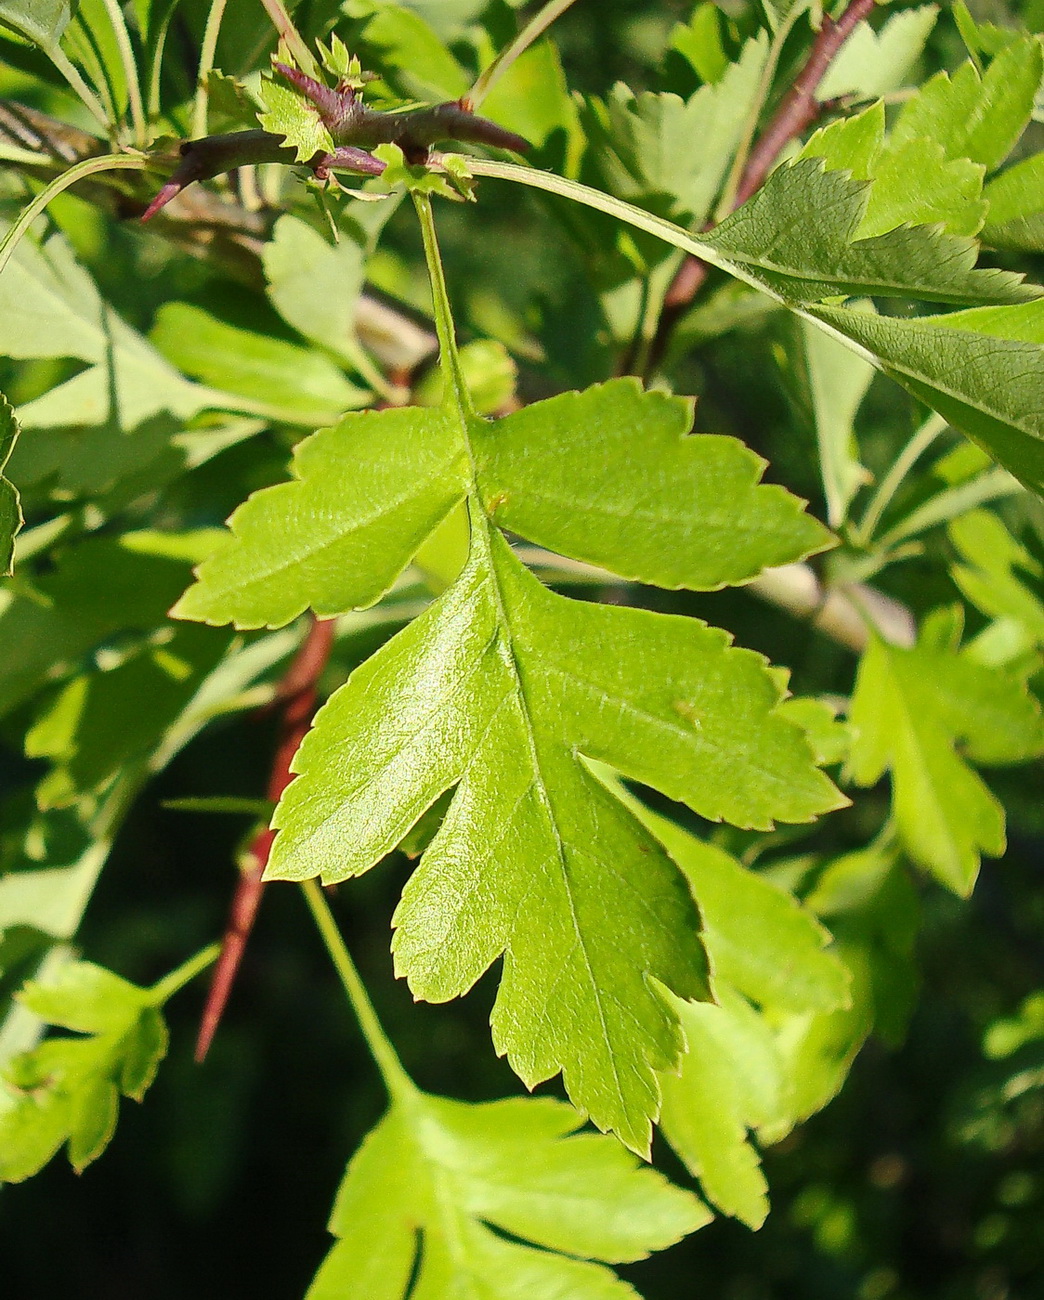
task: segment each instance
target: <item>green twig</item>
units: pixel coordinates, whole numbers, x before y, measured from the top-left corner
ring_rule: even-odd
[[[112,26],[127,85],[128,99],[135,143],[140,148],[144,148],[147,140],[146,122],[140,87],[139,73],[137,63],[124,17],[117,0],[102,0]]]
[[[65,79],[107,134],[114,128],[110,118],[101,102],[57,43],[43,49],[46,55]]]
[[[461,410],[472,415],[474,410],[470,391],[463,373],[458,354],[446,280],[439,250],[430,195],[414,192],[413,197],[420,222],[432,294],[434,315],[440,347],[440,361],[447,379],[447,400],[452,397]]]
[[[151,987],[152,1000],[155,1005],[161,1005],[215,961],[220,951],[220,944],[213,943],[200,951]]]
[[[881,482],[869,504],[855,533],[856,539],[863,545],[868,545],[884,512],[914,464],[943,431],[948,427],[948,422],[937,414],[933,414],[922,425],[904,447]]]
[[[126,169],[131,170],[145,170],[154,164],[144,156],[125,154],[108,154],[86,159],[69,169],[49,184],[22,212],[0,243],[0,274],[5,268],[22,236],[26,233],[35,219],[57,195],[84,178],[102,171]]]
[[[292,54],[300,70],[313,77],[320,77],[321,73],[316,60],[296,28],[288,12],[280,0],[261,0],[264,7],[277,31],[280,39]]]
[[[573,4],[576,0],[549,0],[516,37],[514,41],[502,51],[480,75],[465,98],[473,109],[477,109],[493,88],[510,67],[547,29],[553,22]]]
[[[217,42],[226,5],[226,0],[213,0],[205,26],[201,49],[192,122],[192,133],[194,137],[201,138],[207,134],[207,121],[209,94],[208,77],[213,69]]]
[[[939,525],[989,501],[1026,492],[1024,486],[1003,468],[995,467],[972,479],[941,491],[913,511],[879,539],[878,544],[883,550],[889,550],[902,540]]]
[[[337,971],[371,1053],[379,1069],[390,1096],[394,1101],[404,1101],[416,1095],[416,1086],[403,1067],[391,1043],[385,1034],[362,981],[356,969],[321,888],[314,879],[302,882],[303,893],[329,955]]]

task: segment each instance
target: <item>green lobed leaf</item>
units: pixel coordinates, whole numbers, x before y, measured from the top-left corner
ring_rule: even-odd
[[[19,1182],[37,1172],[67,1141],[70,1162],[78,1172],[101,1154],[114,1132],[120,1094],[141,1100],[167,1047],[166,1030],[152,990],[139,988],[104,969],[84,961],[66,964],[53,982],[29,983],[20,995],[27,1009],[53,1025],[72,1030],[83,1037],[55,1037],[7,1062],[0,1079],[0,1182]]]
[[[512,1099],[474,1106],[415,1093],[394,1106],[353,1157],[337,1197],[329,1229],[338,1239],[308,1291],[308,1300],[363,1295],[372,1300],[431,1300],[452,1295],[481,1295],[492,1300],[521,1300],[527,1296],[567,1296],[583,1300],[624,1300],[637,1294],[601,1264],[640,1259],[704,1225],[711,1217],[697,1199],[638,1163],[610,1138],[575,1132],[581,1120],[571,1108],[550,1099]]]
[[[1044,722],[1039,708],[1018,678],[995,668],[987,668],[964,655],[919,644],[911,650],[892,646],[874,637],[861,660],[851,707],[851,719],[855,732],[849,765],[856,784],[870,786],[891,770],[893,810],[903,843],[913,859],[955,892],[967,896],[974,884],[982,853],[997,857],[1005,851],[1004,810],[970,763],[991,765],[1022,761],[1044,751]]]
[[[421,997],[441,1001],[464,992],[505,949],[505,972],[493,1017],[494,1041],[529,1085],[562,1069],[571,1095],[602,1126],[615,1128],[631,1145],[644,1150],[657,1095],[652,1069],[668,1068],[678,1047],[671,1019],[647,982],[649,974],[684,996],[700,996],[706,985],[695,912],[672,863],[577,761],[574,749],[686,801],[703,815],[766,825],[768,817],[805,818],[836,802],[828,782],[809,765],[799,732],[772,718],[779,691],[751,653],[729,649],[725,635],[689,620],[569,601],[543,590],[496,537],[488,555],[475,554],[461,578],[431,609],[369,660],[326,705],[295,761],[299,775],[273,819],[281,829],[269,869],[270,877],[342,879],[365,870],[396,845],[442,790],[458,785],[446,819],[405,890],[396,914],[395,963]],[[628,946],[622,947],[613,917],[632,916]]]
[[[850,974],[834,952],[824,950],[830,937],[814,917],[779,887],[743,868],[735,859],[629,798],[627,803],[666,848],[688,877],[706,924],[705,939],[713,970],[717,1004],[674,1002],[688,1046],[679,1072],[661,1075],[664,1098],[660,1124],[666,1137],[718,1209],[758,1228],[768,1212],[767,1186],[747,1131],[767,1127],[785,1131],[793,1121],[784,1107],[788,1084],[767,1011],[778,1021],[790,1015],[821,1015],[849,1006]]]
[[[953,235],[973,235],[981,228],[988,207],[982,197],[983,166],[964,158],[948,158],[940,141],[917,136],[897,142],[885,133],[884,103],[880,101],[859,114],[841,119],[816,132],[802,150],[801,157],[822,157],[829,168],[849,170],[857,180],[872,181],[866,208],[853,237],[860,239],[877,236],[906,223],[917,225],[940,221]]]
[[[996,248],[1021,252],[1039,252],[1044,250],[1044,151],[1022,160],[992,179],[983,191],[990,207],[982,233],[983,241]]]
[[[256,115],[261,128],[284,138],[286,145],[295,149],[298,162],[307,162],[316,154],[333,153],[335,145],[329,130],[320,119],[317,107],[289,86],[274,78],[265,76],[260,82],[260,97],[264,106]]]
[[[865,20],[859,23],[832,61],[816,91],[816,98],[822,102],[851,94],[864,101],[886,95],[903,86],[914,67],[937,20],[939,10],[935,4],[895,13],[876,32]]]
[[[833,542],[827,531],[803,510],[803,503],[780,488],[758,484],[765,463],[733,439],[708,435],[688,436],[694,415],[691,401],[656,392],[644,392],[636,380],[625,378],[535,403],[483,429],[475,437],[477,476],[489,516],[500,526],[562,554],[603,566],[618,574],[668,588],[713,589],[751,579],[763,569],[820,551]]]
[[[708,216],[743,130],[768,57],[768,39],[763,35],[747,43],[736,62],[730,64],[718,83],[701,87],[687,102],[675,94],[644,92],[636,97],[626,85],[617,83],[604,106],[594,101],[588,114],[589,133],[598,149],[598,163],[612,191],[636,200],[665,194],[673,197],[677,211],[693,224],[702,224]]]
[[[334,428],[321,431],[296,446],[293,464],[296,480],[255,494],[232,515],[227,542],[198,570],[198,580],[174,607],[173,615],[244,627],[281,626],[310,606],[322,618],[374,604],[389,589],[425,539],[465,495],[464,466],[458,428],[442,408],[403,408],[346,415]]]
[[[1027,645],[1044,645],[1044,602],[1040,593],[1042,566],[1008,531],[997,516],[985,510],[973,510],[950,522],[947,534],[964,562],[951,566],[951,575],[964,596],[991,618],[1013,622],[1025,631]]]
[[[13,409],[4,396],[0,393],[0,575],[10,576],[13,571],[14,540],[23,523],[19,494],[17,489],[4,473],[19,434],[19,426]]]
[[[951,76],[942,70],[922,86],[917,94],[903,105],[891,134],[896,145],[916,136],[941,141],[949,158],[968,158],[992,171],[1006,158],[1028,124],[1044,69],[1044,47],[1038,37],[1024,34],[1000,50],[981,77],[973,62],[966,62]]]
[[[810,303],[837,295],[896,296],[954,303],[971,301],[1009,303],[1038,297],[1041,291],[1010,272],[974,269],[978,248],[973,240],[954,236],[930,226],[901,227],[871,238],[855,238],[867,207],[871,186],[841,172],[825,170],[820,159],[804,158],[776,169],[757,193],[716,228],[701,238],[715,253],[741,268],[790,303]]]
[[[846,308],[819,306],[807,309],[810,316],[835,329],[877,358],[887,373],[983,447],[997,461],[1038,494],[1044,491],[1044,406],[1038,398],[1044,384],[1044,303],[1038,301],[1013,307],[978,308],[944,315],[905,319],[854,312]]]

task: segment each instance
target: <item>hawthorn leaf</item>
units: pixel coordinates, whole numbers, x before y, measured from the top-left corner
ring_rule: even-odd
[[[231,536],[198,571],[198,580],[175,605],[172,615],[251,628],[282,625],[310,607],[322,618],[373,605],[385,594],[425,540],[465,494],[465,466],[458,425],[442,408],[411,407],[349,414],[333,427],[307,438],[294,449],[294,481],[254,493],[230,518]]]
[[[321,120],[316,106],[281,81],[268,76],[262,76],[259,91],[263,107],[257,114],[257,120],[263,129],[284,138],[286,145],[295,149],[297,161],[308,162],[314,155],[332,153],[336,147],[328,128]]]
[[[809,315],[861,346],[891,376],[983,447],[993,458],[1038,494],[1044,492],[1044,406],[1039,399],[1044,387],[1044,301],[1009,307],[976,308],[942,315],[902,319],[822,305],[806,309]]]
[[[488,553],[475,550],[463,575],[429,610],[363,665],[325,706],[294,762],[298,773],[272,820],[280,828],[267,874],[272,878],[339,880],[366,870],[394,847],[444,789],[458,787],[446,818],[406,888],[394,919],[396,966],[418,996],[441,1002],[466,991],[497,956],[506,951],[503,981],[492,1019],[495,1045],[530,1086],[562,1069],[571,1096],[600,1126],[613,1128],[633,1147],[644,1151],[658,1099],[653,1070],[669,1068],[678,1050],[676,1029],[649,976],[687,998],[708,995],[696,911],[672,862],[575,757],[576,750],[689,803],[703,815],[765,825],[772,815],[801,820],[837,803],[832,787],[809,762],[801,733],[773,717],[780,692],[755,655],[729,648],[726,635],[690,620],[574,602],[544,590],[495,533]],[[630,916],[628,944],[621,944],[617,920]]]
[[[158,351],[181,370],[242,399],[242,406],[260,414],[301,426],[335,422],[347,410],[366,405],[372,394],[351,383],[334,363],[315,350],[282,339],[233,326],[192,304],[169,301],[160,308],[149,338]]]
[[[715,229],[699,238],[717,255],[738,267],[790,304],[812,303],[841,294],[861,296],[896,296],[952,303],[978,302],[1015,303],[1039,297],[1041,290],[1008,271],[974,269],[979,247],[972,239],[951,235],[933,226],[904,226],[870,238],[855,238],[869,201],[871,186],[842,172],[826,170],[818,158],[800,158],[792,164],[776,168],[763,187]]]
[[[1044,47],[1038,37],[1024,34],[999,51],[982,76],[972,62],[966,62],[952,75],[942,70],[926,82],[915,95],[903,105],[891,134],[895,144],[917,137],[939,140],[950,158],[968,158],[992,171],[1007,157],[1029,122],[1044,69]]]
[[[773,1027],[763,1014],[823,1014],[850,1005],[850,973],[834,953],[825,949],[830,934],[791,895],[747,869],[729,855],[626,796],[627,804],[663,845],[686,874],[703,916],[717,1004],[673,1002],[688,1045],[679,1071],[661,1075],[664,1102],[659,1125],[668,1141],[701,1184],[706,1197],[724,1212],[757,1228],[768,1213],[767,1186],[747,1130],[786,1128],[784,1063],[775,1045]]]
[[[1039,561],[1017,542],[997,516],[986,510],[973,510],[950,522],[947,533],[964,562],[951,566],[951,573],[957,585],[968,600],[993,619],[1011,621],[1026,631],[1028,644],[1044,646],[1044,601],[1039,593],[1043,568]],[[1038,592],[1031,585],[1035,578]]]
[[[141,988],[92,963],[74,962],[64,965],[53,983],[29,983],[20,996],[29,1011],[46,1021],[81,1036],[50,1037],[38,1047],[7,1062],[0,1077],[0,1182],[19,1182],[37,1172],[67,1142],[70,1162],[77,1173],[101,1154],[114,1132],[120,1094],[141,1101],[167,1048],[167,1033],[154,990]]]
[[[4,473],[19,433],[19,427],[13,409],[4,396],[0,393],[0,574],[9,576],[13,573],[14,540],[23,523],[19,494],[17,489]]]
[[[893,810],[903,842],[912,858],[955,892],[965,897],[974,885],[982,853],[999,857],[1005,849],[1004,810],[970,763],[990,765],[1023,761],[1044,751],[1044,723],[1038,706],[1017,677],[996,668],[987,668],[964,655],[919,644],[910,650],[889,645],[874,637],[859,666],[850,715],[855,734],[850,759],[851,774],[858,786],[874,785],[888,769],[891,773]]]
[[[905,85],[937,20],[939,10],[935,4],[893,14],[877,32],[864,20],[859,23],[833,59],[816,91],[816,98],[822,103],[848,94],[864,100],[885,96]]]
[[[996,248],[1021,252],[1039,252],[1044,250],[1044,151],[1019,162],[992,179],[985,188],[984,195],[990,206],[981,235],[984,242]]]
[[[478,431],[475,437],[477,476],[489,516],[500,526],[562,554],[606,567],[617,574],[669,588],[709,590],[751,579],[764,569],[821,550],[833,543],[828,531],[802,509],[805,504],[782,489],[758,484],[765,463],[734,439],[709,435],[687,436],[693,422],[692,402],[662,393],[644,391],[635,379],[625,378],[535,403]]]
[[[730,64],[718,84],[703,86],[687,101],[674,94],[645,92],[637,96],[625,85],[617,83],[605,104],[593,101],[587,121],[598,149],[598,162],[610,188],[625,198],[639,199],[662,195],[673,196],[677,211],[697,226],[707,219],[744,128],[768,57],[768,39],[764,34],[746,43],[737,61]]]
[[[642,1167],[610,1137],[575,1132],[582,1121],[572,1108],[551,1099],[511,1099],[474,1106],[418,1092],[398,1101],[353,1156],[338,1193],[329,1228],[337,1239],[307,1293],[307,1300],[332,1300],[349,1295],[381,1300],[437,1300],[447,1296],[480,1296],[493,1300],[521,1300],[528,1296],[583,1300],[634,1300],[636,1293],[603,1264],[638,1260],[708,1223],[711,1215],[692,1194],[672,1186],[655,1171]]]
[[[885,233],[904,223],[915,225],[941,221],[953,235],[974,235],[981,228],[988,206],[981,195],[985,167],[964,158],[948,158],[940,141],[923,137],[908,138],[898,142],[885,135],[884,103],[879,101],[858,115],[842,118],[815,133],[802,150],[801,157],[821,157],[832,170],[849,170],[857,180],[873,181],[866,207],[853,238],[863,239]]]

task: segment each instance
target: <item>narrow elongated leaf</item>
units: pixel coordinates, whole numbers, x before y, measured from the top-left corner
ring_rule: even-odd
[[[1009,308],[981,308],[939,316],[904,319],[854,312],[844,308],[821,306],[809,309],[809,315],[831,326],[875,356],[890,375],[978,443],[998,462],[1038,493],[1044,492],[1044,406],[1039,399],[1044,387],[1044,303],[1037,302]]]
[[[227,324],[200,308],[184,303],[170,302],[161,307],[149,338],[159,352],[180,369],[214,387],[245,399],[244,407],[293,424],[312,426],[337,420],[345,411],[365,405],[371,394],[351,383],[333,362],[313,349]]]
[[[514,1099],[473,1106],[419,1093],[393,1107],[353,1157],[337,1197],[329,1228],[338,1239],[309,1289],[308,1300],[333,1300],[350,1295],[382,1300],[435,1300],[452,1295],[481,1295],[492,1300],[521,1300],[527,1296],[567,1296],[582,1300],[633,1300],[636,1293],[602,1264],[640,1259],[706,1224],[711,1216],[694,1196],[670,1185],[654,1171],[642,1168],[610,1138],[575,1132],[580,1119],[571,1108],[549,1099]]]
[[[0,393],[0,574],[8,575],[12,573],[14,539],[23,522],[18,491],[14,484],[5,476],[4,472],[18,436],[19,430],[13,409],[4,396]]]
[[[1004,815],[1002,807],[969,763],[998,764],[1021,761],[1044,750],[1044,720],[1022,682],[1009,674],[977,664],[966,655],[932,649],[922,644],[907,651],[873,639],[861,662],[850,712],[855,732],[850,762],[853,776],[859,785],[872,785],[889,769],[892,775],[894,813],[907,850],[913,858],[959,895],[971,892],[983,853],[998,857],[1005,848]]]

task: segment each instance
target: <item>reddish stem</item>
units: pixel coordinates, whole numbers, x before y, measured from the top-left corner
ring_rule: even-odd
[[[814,95],[830,65],[853,30],[874,8],[875,0],[854,0],[836,21],[826,15],[804,66],[780,104],[747,160],[732,205],[733,210],[743,204],[764,182],[785,145],[809,126],[822,110]],[[708,271],[706,264],[694,257],[688,257],[679,269],[665,297],[665,332],[669,331],[681,310],[691,302],[705,281]]]
[[[220,954],[214,970],[196,1044],[195,1060],[202,1063],[207,1054],[229,998],[256,915],[263,887],[262,879],[276,832],[266,828],[255,836],[248,850],[249,864],[242,872],[233,897]],[[313,618],[309,632],[279,685],[276,698],[283,705],[278,743],[272,764],[266,795],[275,802],[292,780],[291,763],[310,725],[317,703],[317,683],[329,657],[333,639],[334,623]]]

